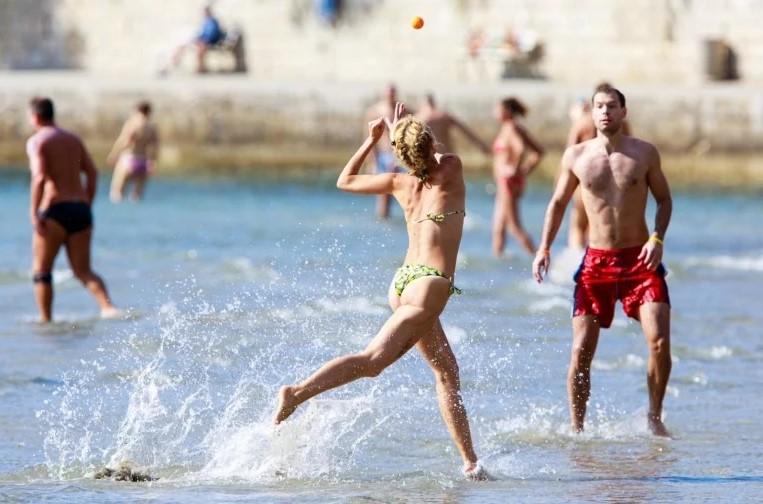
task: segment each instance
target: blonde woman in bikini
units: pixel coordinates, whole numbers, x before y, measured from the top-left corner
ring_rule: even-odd
[[[343,169],[336,186],[343,191],[362,194],[390,194],[398,201],[406,217],[409,244],[403,265],[397,270],[389,290],[389,301],[393,313],[364,350],[331,360],[302,382],[280,388],[278,408],[274,418],[276,425],[288,418],[300,404],[319,394],[363,377],[376,377],[415,345],[434,372],[438,399],[442,416],[464,462],[464,474],[471,479],[482,479],[486,477],[473,448],[467,415],[461,398],[458,366],[439,319],[451,295],[459,292],[453,281],[464,220],[465,190],[461,161],[455,154],[436,154],[434,135],[422,122],[407,114],[402,104],[398,103],[391,123],[382,117],[369,122],[369,136]],[[410,169],[409,173],[358,174],[364,161],[384,134],[385,124],[389,128],[395,155]]]
[[[122,201],[125,187],[128,182],[134,182],[131,198],[136,201],[142,198],[147,180],[154,168],[158,154],[159,140],[156,128],[150,120],[151,112],[151,105],[147,102],[139,102],[136,107],[134,114],[127,120],[107,159],[108,164],[115,166],[110,191],[110,200],[115,203]]]
[[[520,218],[519,201],[524,192],[527,177],[539,163],[543,155],[543,149],[519,122],[518,118],[526,116],[527,108],[517,98],[508,98],[501,101],[496,108],[496,117],[502,125],[493,143],[493,170],[496,186],[495,210],[493,228],[493,252],[498,257],[502,256],[505,246],[507,229],[529,255],[535,257],[535,248],[532,239],[522,225]]]

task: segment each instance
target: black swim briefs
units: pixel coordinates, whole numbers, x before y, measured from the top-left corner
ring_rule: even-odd
[[[93,221],[90,206],[84,202],[61,202],[53,204],[41,213],[41,218],[54,220],[64,228],[68,234],[72,234],[87,230],[91,227]]]

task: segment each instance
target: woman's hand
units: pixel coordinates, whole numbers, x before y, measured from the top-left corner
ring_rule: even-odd
[[[376,119],[371,121],[370,121],[368,125],[369,131],[369,136],[373,141],[374,143],[378,141],[384,133],[386,120],[385,118],[380,117]]]
[[[408,114],[404,104],[401,102],[396,102],[395,108],[392,121],[385,117],[384,120],[391,135],[392,134],[398,121]]]

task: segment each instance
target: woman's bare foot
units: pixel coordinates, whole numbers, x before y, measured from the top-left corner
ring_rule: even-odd
[[[288,386],[283,386],[279,392],[279,402],[276,413],[274,417],[274,424],[278,425],[285,420],[295,411],[299,404],[294,394],[292,387]]]
[[[486,481],[490,478],[487,472],[479,461],[464,464],[463,473],[466,478],[471,481]]]
[[[671,438],[672,436],[663,423],[660,417],[652,415],[649,415],[648,420],[649,428],[653,435],[662,437],[666,437]]]

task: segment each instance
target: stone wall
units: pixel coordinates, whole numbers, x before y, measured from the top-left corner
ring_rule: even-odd
[[[15,72],[0,79],[0,162],[20,162],[24,160],[23,141],[30,131],[26,121],[26,105],[30,97],[40,93],[54,98],[60,124],[81,134],[96,152],[103,153],[118,134],[120,126],[138,100],[147,99],[153,102],[164,143],[163,160],[167,165],[188,166],[320,165],[339,162],[361,141],[364,110],[376,99],[378,88],[352,83],[254,82],[245,77],[226,76],[190,77],[170,79],[126,79],[97,77],[84,73]],[[758,87],[718,84],[665,88],[646,85],[625,88],[633,131],[640,137],[655,143],[663,152],[694,156],[763,153],[763,92]],[[498,129],[491,112],[496,101],[512,93],[520,97],[531,109],[525,124],[544,146],[552,150],[562,149],[569,124],[566,111],[577,96],[589,94],[588,88],[535,81],[516,81],[486,85],[442,85],[436,93],[441,104],[471,125],[487,141]],[[414,106],[429,88],[411,83],[401,83],[401,97]]]
[[[483,29],[492,42],[500,41],[507,29],[534,33],[543,44],[545,55],[537,71],[553,81],[586,85],[606,78],[621,84],[650,83],[696,83],[704,80],[706,39],[724,39],[734,48],[741,77],[748,82],[763,82],[763,32],[758,25],[763,16],[763,0],[344,0],[345,9],[336,29],[321,24],[313,11],[314,0],[216,0],[214,8],[225,27],[239,27],[245,37],[250,78],[258,80],[295,79],[331,81],[376,81],[394,78],[425,83],[494,80],[500,72],[501,56],[484,58],[488,70],[481,75],[468,69],[474,63],[465,56],[465,40],[472,30]],[[173,47],[195,31],[204,0],[0,0],[0,68],[57,67],[82,68],[97,74],[130,77],[154,74],[166,61]],[[413,15],[422,15],[427,22],[423,30],[413,31],[408,24]]]

